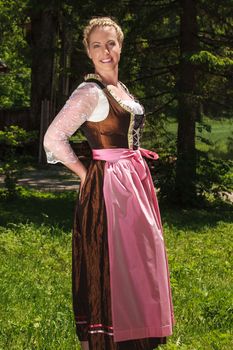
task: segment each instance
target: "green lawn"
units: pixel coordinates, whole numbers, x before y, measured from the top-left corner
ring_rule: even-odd
[[[71,193],[63,194],[25,192],[22,197],[13,201],[0,200],[0,287],[0,350],[66,350],[79,349],[74,327],[71,298],[71,233],[73,208],[76,194]],[[183,210],[162,208],[162,214],[170,267],[176,323],[173,336],[169,338],[168,344],[160,349],[169,350],[229,350],[233,348],[232,333],[233,316],[232,275],[231,271],[232,261],[231,251],[232,247],[231,238],[233,230],[233,217],[232,208],[227,205],[203,210]]]
[[[224,140],[228,139],[226,138],[231,135],[233,131],[233,120],[231,119],[218,119],[220,120],[204,118],[204,122],[210,126],[210,132],[204,131],[204,135],[209,137],[212,141]],[[166,125],[169,131],[170,131],[176,134],[177,130],[177,122],[173,119],[169,119]],[[197,130],[199,125],[197,122]]]
[[[206,118],[204,120],[205,124],[210,127],[206,129],[200,126],[197,122],[196,131],[197,138],[196,143],[197,149],[204,151],[208,151],[214,156],[218,158],[224,157],[225,159],[229,158],[233,159],[232,153],[228,148],[228,138],[233,136],[233,119],[225,119],[213,120]],[[174,120],[169,120],[166,124],[167,130],[175,135],[177,134],[177,122]],[[207,143],[203,142],[203,138],[207,140]]]

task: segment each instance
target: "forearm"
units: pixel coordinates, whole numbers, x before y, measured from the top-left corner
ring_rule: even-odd
[[[77,158],[77,162],[73,163],[63,163],[64,165],[78,176],[80,177],[81,182],[84,182],[86,176],[87,170],[86,168],[81,161]]]
[[[69,143],[69,139],[83,123],[85,123],[92,114],[98,104],[99,98],[99,91],[95,83],[86,83],[85,85],[80,87],[75,90],[67,101],[65,105],[54,119],[47,130],[44,139],[44,147],[47,157],[48,163],[55,164],[59,162],[63,163],[68,168],[80,177],[82,183],[86,176],[86,168],[79,160]]]
[[[44,141],[44,145],[47,157],[48,162],[51,163],[61,162],[62,163],[69,169],[73,172],[78,176],[79,176],[81,180],[81,184],[85,179],[87,170],[83,164],[78,158],[71,147],[66,138],[64,140],[54,139],[50,136],[50,130],[48,130],[45,136]]]

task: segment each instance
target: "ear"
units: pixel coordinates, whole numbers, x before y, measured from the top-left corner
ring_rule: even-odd
[[[92,59],[92,58],[88,47],[86,50],[86,51],[89,58]]]
[[[120,52],[121,55],[122,48],[122,44],[119,44]]]

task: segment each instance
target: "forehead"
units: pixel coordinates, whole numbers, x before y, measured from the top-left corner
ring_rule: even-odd
[[[97,41],[99,42],[112,39],[117,40],[117,34],[115,28],[112,26],[97,26],[99,27],[95,27],[91,32],[89,38],[89,43]]]

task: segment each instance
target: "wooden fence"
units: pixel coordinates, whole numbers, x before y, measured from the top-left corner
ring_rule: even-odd
[[[3,130],[5,126],[6,127],[12,125],[16,125],[28,131],[31,130],[30,119],[30,110],[29,108],[25,108],[23,109],[13,109],[15,110],[9,109],[0,109],[0,129]]]

